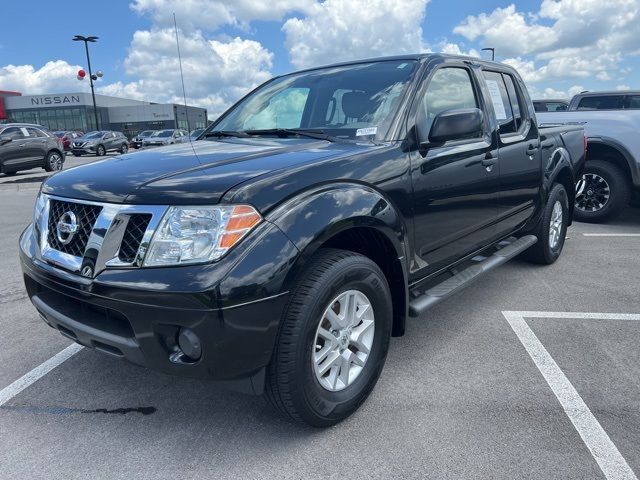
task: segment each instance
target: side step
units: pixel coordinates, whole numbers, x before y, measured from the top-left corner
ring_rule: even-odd
[[[409,316],[416,317],[443,300],[454,294],[471,283],[484,274],[494,269],[516,256],[536,243],[538,239],[533,235],[527,235],[507,244],[488,257],[473,257],[479,260],[476,264],[470,266],[426,291],[421,295],[412,300],[409,304]],[[505,245],[506,242],[502,242],[498,245]]]

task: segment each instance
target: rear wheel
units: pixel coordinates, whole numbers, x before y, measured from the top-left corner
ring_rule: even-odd
[[[46,158],[44,167],[45,171],[49,172],[58,171],[62,170],[63,166],[63,160],[61,154],[57,152],[53,151],[54,152],[49,152]]]
[[[387,281],[379,267],[367,257],[343,250],[323,249],[312,260],[297,284],[283,317],[272,361],[268,368],[266,391],[267,398],[278,409],[291,418],[318,427],[325,427],[335,424],[352,414],[365,400],[375,385],[384,365],[388,348],[392,322],[392,301]]]
[[[524,253],[524,257],[535,263],[546,264],[552,264],[558,259],[562,251],[564,245],[568,223],[568,215],[569,209],[567,192],[562,184],[555,184],[552,188],[549,194],[540,223],[535,233],[539,241],[535,244]]]
[[[630,202],[631,190],[628,181],[623,171],[615,165],[606,161],[595,160],[587,162],[583,176],[576,185],[576,195],[575,216],[576,220],[584,222],[602,222],[610,219],[619,213]]]
[[[104,156],[106,153],[105,147],[102,145],[98,145],[98,146],[96,149],[96,155],[99,156]]]

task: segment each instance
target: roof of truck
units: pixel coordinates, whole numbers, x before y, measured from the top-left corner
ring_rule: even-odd
[[[372,63],[384,61],[421,60],[428,58],[457,59],[464,60],[489,66],[493,66],[499,68],[508,68],[512,69],[512,67],[506,64],[489,60],[481,59],[477,57],[440,53],[418,53],[414,54],[409,54],[358,59],[342,62],[311,67],[288,73],[297,73],[311,71],[325,68],[343,66],[366,63]]]

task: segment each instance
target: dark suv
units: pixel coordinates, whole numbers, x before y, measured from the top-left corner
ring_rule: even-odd
[[[128,138],[122,132],[108,131],[92,131],[79,138],[75,139],[72,145],[72,153],[76,156],[80,156],[84,154],[90,154],[98,156],[103,156],[109,151],[116,151],[122,153],[127,153],[129,146]]]
[[[65,156],[60,140],[40,125],[17,124],[0,125],[0,171],[6,175],[13,175],[22,170],[26,170],[37,167],[41,167],[48,171],[57,171],[63,168]]]

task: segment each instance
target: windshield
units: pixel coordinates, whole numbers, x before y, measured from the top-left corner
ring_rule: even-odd
[[[325,68],[286,76],[272,81],[257,90],[231,110],[211,131],[238,132],[256,130],[281,129],[316,129],[336,137],[349,138],[366,135],[376,135],[380,138],[385,138],[396,111],[403,92],[416,68],[417,61],[398,60]]]
[[[58,131],[54,133],[55,136],[59,138],[61,138],[65,136],[66,134],[66,132],[62,131]]]
[[[150,136],[153,132],[152,130],[148,130],[140,133],[139,136],[143,137],[148,136]]]
[[[96,132],[87,133],[85,136],[85,138],[89,139],[98,138],[102,137],[103,133],[103,132],[98,131]]]
[[[155,132],[150,136],[155,137],[168,137],[172,136],[173,132],[173,130],[163,130]]]

